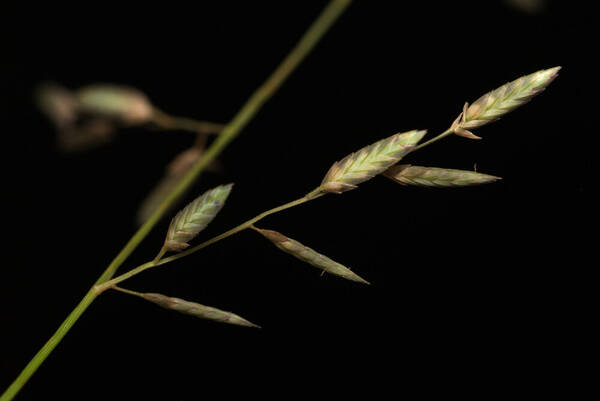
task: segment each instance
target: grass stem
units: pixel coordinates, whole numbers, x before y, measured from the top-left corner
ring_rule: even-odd
[[[187,190],[199,175],[239,134],[247,124],[273,95],[310,52],[350,4],[351,0],[331,0],[326,7],[308,29],[297,44],[261,86],[256,90],[233,118],[224,128],[203,156],[182,179],[176,187],[148,219],[131,238],[98,279],[94,285],[101,284],[111,279],[116,271],[131,254],[165,214],[173,203]],[[12,400],[62,339],[97,296],[96,290],[93,286],[47,342],[31,360],[13,382],[0,397],[0,401],[8,401]]]

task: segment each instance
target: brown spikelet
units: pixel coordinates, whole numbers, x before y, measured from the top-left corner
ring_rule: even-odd
[[[415,130],[403,133],[399,133],[379,141],[345,157],[332,165],[322,182],[319,189],[323,192],[341,193],[356,188],[358,184],[368,180],[384,171],[391,166],[395,164],[413,148],[420,140],[425,135],[426,131],[422,130]]]
[[[536,95],[542,92],[556,77],[561,67],[558,67],[542,70],[519,78],[483,95],[469,106],[466,103],[462,113],[461,113],[453,124],[451,128],[455,134],[476,139],[481,139],[473,134],[468,130],[480,127],[494,121],[518,107],[528,102]]]
[[[281,250],[292,255],[301,260],[327,272],[350,280],[362,283],[369,284],[368,282],[357,275],[348,268],[342,265],[304,245],[276,231],[256,228],[252,227],[276,245]]]
[[[55,83],[44,83],[37,88],[35,94],[35,99],[38,106],[43,113],[55,124],[57,128],[62,129],[70,126],[75,123],[77,116],[77,101],[71,92],[65,88]]]
[[[434,187],[455,187],[479,185],[493,182],[502,178],[494,176],[478,173],[473,171],[416,166],[408,165],[398,165],[390,168],[384,173],[385,176],[403,185],[408,185]]]
[[[193,147],[183,151],[176,156],[167,167],[165,174],[143,201],[138,210],[136,218],[138,224],[143,224],[168,196],[186,174],[202,156],[204,152],[201,148]]]
[[[140,295],[145,299],[167,309],[173,310],[181,313],[191,315],[199,318],[211,320],[229,324],[251,327],[260,328],[260,326],[250,322],[236,314],[200,304],[173,297],[169,297],[158,293],[144,293]]]

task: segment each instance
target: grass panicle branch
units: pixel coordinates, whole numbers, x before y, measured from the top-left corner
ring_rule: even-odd
[[[421,139],[427,131],[413,130],[408,132],[396,134],[365,147],[347,156],[341,160],[333,164],[324,178],[320,186],[321,191],[325,192],[340,193],[357,188],[358,184],[364,182],[381,173],[391,166],[395,164],[405,156]]]
[[[430,167],[414,166],[409,164],[401,165],[393,166],[383,173],[383,175],[402,185],[407,185],[429,187],[456,187],[480,185],[494,182],[502,178],[473,171]]]
[[[163,258],[161,258],[164,253],[164,247],[154,260],[143,264],[110,280],[101,283],[94,286],[94,293],[99,294],[108,289],[112,288],[117,284],[122,282],[149,269],[166,264],[190,255],[199,251],[213,244],[238,233],[247,229],[252,228],[253,224],[271,215],[288,209],[318,198],[325,195],[317,189],[312,191],[303,197],[263,212],[252,218],[223,233],[190,248],[186,249],[179,253]]]
[[[232,189],[233,184],[222,185],[207,191],[183,208],[171,221],[164,244],[166,250],[179,252],[189,247],[188,241],[192,239],[200,232],[205,229],[208,225],[216,216],[222,208]]]
[[[257,88],[228,124],[224,128],[202,157],[187,173],[159,206],[129,240],[100,276],[78,304],[43,346],[27,364],[17,377],[0,397],[0,401],[11,401],[70,330],[79,318],[88,308],[97,296],[96,286],[109,281],[120,267],[170,208],[191,185],[205,168],[212,163],[221,152],[237,137],[252,118],[260,111],[262,107],[277,91],[344,12],[350,4],[352,0],[331,0],[321,13],[302,36],[297,44],[287,55],[261,86]]]
[[[258,228],[252,225],[253,229],[261,234],[281,250],[291,255],[328,273],[342,277],[349,280],[366,284],[371,284],[359,276],[343,265],[334,261],[328,257],[319,253],[312,249],[276,231]]]

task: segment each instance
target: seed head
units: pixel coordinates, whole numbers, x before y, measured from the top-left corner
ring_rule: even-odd
[[[561,67],[559,66],[553,68],[542,70],[519,78],[483,95],[470,106],[466,103],[461,114],[457,118],[454,122],[451,128],[457,135],[463,136],[474,139],[481,139],[467,130],[479,127],[494,121],[518,107],[528,102],[536,95],[542,92],[556,77]]]
[[[212,320],[224,323],[250,327],[260,328],[260,326],[250,322],[236,314],[200,304],[173,297],[169,297],[158,293],[146,293],[141,294],[143,298],[164,308],[172,310],[204,319]]]
[[[319,189],[323,192],[341,193],[356,188],[358,184],[368,180],[384,171],[391,166],[395,164],[404,156],[419,142],[426,132],[425,130],[415,130],[403,133],[399,133],[379,141],[356,152],[349,155],[332,165],[322,182]]]
[[[255,228],[254,229],[260,233],[276,245],[281,250],[292,255],[301,260],[327,272],[350,280],[362,283],[369,284],[368,282],[357,275],[348,268],[342,265],[306,246],[276,231]]]
[[[502,179],[499,177],[483,174],[472,171],[429,167],[414,166],[406,164],[394,166],[388,169],[383,175],[403,185],[408,185],[434,187],[454,187],[480,185],[493,182]]]
[[[233,184],[229,184],[216,187],[206,192],[183,208],[173,219],[170,224],[165,242],[165,248],[170,251],[181,251],[189,247],[188,241],[192,239],[210,223],[216,216],[224,205],[227,198],[231,191]]]

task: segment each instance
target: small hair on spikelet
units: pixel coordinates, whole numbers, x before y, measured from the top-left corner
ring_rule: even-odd
[[[231,191],[233,184],[226,184],[207,191],[183,208],[172,220],[167,233],[164,246],[166,250],[179,252],[189,247],[188,241],[192,239],[208,225],[216,216],[222,208]]]
[[[409,164],[394,166],[388,169],[383,175],[402,185],[407,185],[433,187],[458,187],[479,185],[494,182],[502,178],[472,171],[431,167],[413,166]]]
[[[329,192],[336,193],[341,193],[350,190],[355,189],[357,185],[368,180],[381,173],[402,159],[422,138],[426,134],[426,130],[414,130],[407,132],[399,133],[379,141],[347,156],[341,160],[333,164],[324,178],[320,186],[320,191],[325,193]]]
[[[260,229],[253,226],[251,227],[268,239],[280,249],[285,252],[328,273],[342,277],[349,280],[367,284],[371,284],[359,276],[346,267],[321,254],[310,248],[276,231],[264,229]]]
[[[458,135],[473,139],[482,139],[469,131],[494,121],[500,118],[504,115],[528,102],[535,96],[540,93],[556,78],[561,67],[557,66],[549,69],[542,70],[519,78],[483,95],[472,104],[465,103],[463,110],[452,125],[451,130]]]

